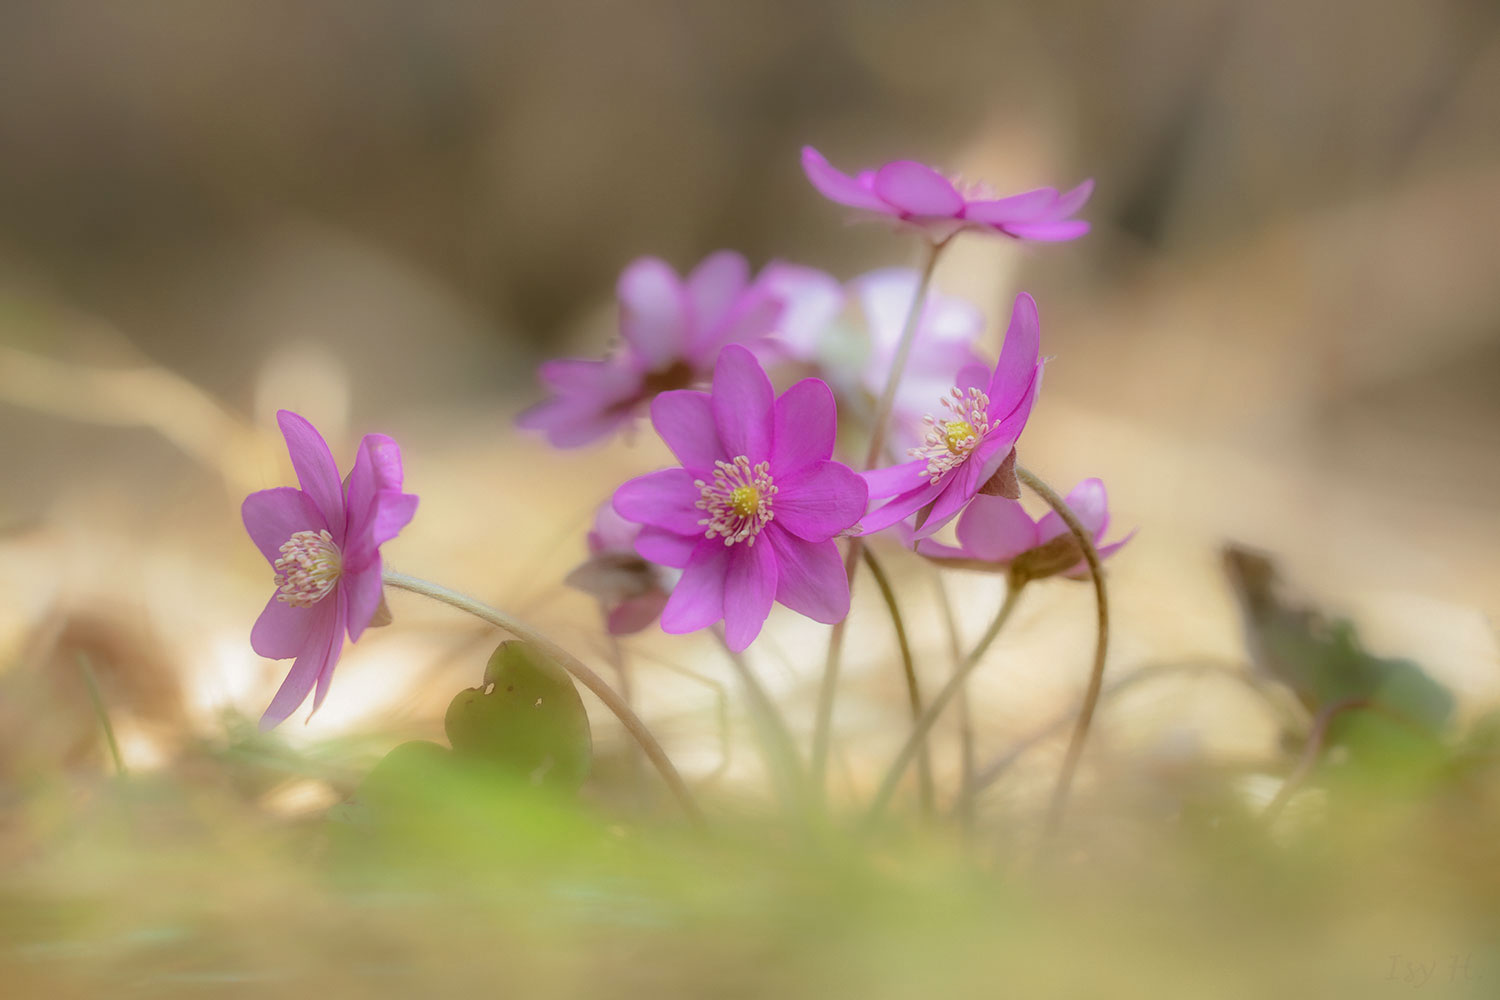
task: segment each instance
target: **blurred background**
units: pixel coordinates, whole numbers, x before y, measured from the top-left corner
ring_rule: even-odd
[[[224,780],[202,761],[260,713],[285,671],[248,648],[269,575],[238,521],[243,494],[291,481],[273,412],[294,408],[322,428],[342,466],[366,431],[396,435],[422,511],[386,556],[394,567],[474,593],[538,624],[601,665],[606,647],[594,605],[560,581],[583,556],[586,519],[618,482],[664,461],[654,439],[557,454],[513,429],[514,414],[540,397],[533,370],[545,357],[601,353],[614,333],[614,277],[636,255],[657,254],[684,271],[716,248],[815,265],[842,277],[912,259],[912,247],[880,226],[852,225],[804,181],[798,150],[810,142],[847,170],[910,156],[1010,191],[1096,179],[1087,239],[1045,247],[965,236],[944,260],[936,284],[986,310],[994,352],[1016,290],[1037,296],[1050,368],[1021,459],[1062,490],[1091,475],[1108,482],[1117,526],[1141,532],[1110,566],[1116,624],[1110,676],[1166,663],[1246,664],[1245,624],[1220,551],[1230,541],[1270,553],[1301,601],[1351,619],[1374,654],[1416,660],[1455,695],[1462,720],[1500,699],[1500,503],[1500,9],[1491,0],[862,2],[417,3],[19,2],[0,5],[0,810],[45,775],[99,776],[107,764],[77,658],[92,663],[129,768]],[[405,737],[441,738],[442,711],[456,688],[475,683],[493,638],[439,607],[396,595],[396,625],[347,650],[325,708],[277,734],[293,749],[345,738],[372,754]],[[710,640],[647,634],[631,644],[638,702],[687,776],[753,799],[764,784],[729,669]],[[989,759],[1076,701],[1093,644],[1090,588],[1055,581],[1037,588],[973,687],[980,755]],[[1102,715],[1083,778],[1183,757],[1248,758],[1275,747],[1277,728],[1239,687],[1193,677],[1141,690]],[[864,580],[838,720],[837,789],[864,795],[902,738],[903,694],[881,608]],[[827,631],[779,610],[751,658],[805,740]],[[342,798],[354,769],[337,756],[323,772],[262,777],[245,799],[275,815],[311,815]],[[950,666],[925,568],[891,553],[925,678],[936,686]],[[1050,741],[1028,757],[1036,768],[981,805],[988,812],[1041,801],[1061,753]],[[978,635],[1000,594],[996,581],[957,574],[950,582],[965,635]],[[0,859],[37,850],[40,827],[11,817],[0,832]],[[594,735],[605,757],[623,744],[603,713]],[[956,751],[943,730],[935,765],[950,780]],[[735,747],[728,755],[716,720],[726,692]]]

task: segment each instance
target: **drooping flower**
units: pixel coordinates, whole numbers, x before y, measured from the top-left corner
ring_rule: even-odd
[[[784,303],[760,281],[751,282],[747,261],[739,254],[725,250],[708,256],[683,280],[667,262],[651,257],[640,258],[626,268],[618,282],[620,344],[603,359],[566,358],[543,363],[538,373],[553,396],[519,415],[518,426],[544,432],[555,447],[566,448],[589,444],[633,423],[653,397],[664,391],[687,388],[706,380],[720,348],[729,343],[754,343],[774,330]]]
[[[942,416],[926,415],[926,441],[910,451],[915,460],[864,474],[873,499],[892,498],[861,520],[862,534],[871,534],[917,514],[914,538],[928,537],[958,515],[967,503],[982,491],[1001,490],[1014,496],[1013,473],[1007,476],[1016,443],[1028,418],[1039,387],[1042,365],[1039,359],[1039,321],[1034,300],[1025,293],[1018,295],[999,359],[992,373],[984,365],[970,365],[959,372],[954,386],[941,398]]]
[[[1027,581],[1060,574],[1080,580],[1089,574],[1077,541],[1061,517],[1052,510],[1034,521],[1019,502],[1004,497],[980,495],[965,509],[957,524],[958,546],[949,546],[927,538],[918,542],[915,551],[939,562],[976,569],[1007,571]],[[1108,558],[1134,537],[1134,530],[1123,538],[1107,544],[1103,540],[1110,521],[1105,485],[1096,477],[1077,484],[1064,500],[1093,538],[1100,558]]]
[[[824,624],[842,620],[850,609],[848,584],[834,538],[854,525],[867,506],[864,481],[848,467],[831,459],[837,427],[833,393],[821,379],[803,379],[777,398],[762,365],[742,346],[723,348],[715,368],[711,392],[677,391],[660,394],[650,407],[654,427],[682,464],[631,480],[617,489],[612,503],[620,516],[644,526],[634,545],[638,553],[650,561],[684,570],[660,618],[664,631],[679,635],[724,621],[727,644],[740,651],[756,639],[775,601]]]
[[[656,621],[667,602],[671,589],[680,573],[647,561],[635,551],[635,542],[642,529],[640,525],[626,520],[615,511],[609,500],[597,509],[593,526],[587,537],[589,558],[569,573],[565,580],[567,584],[597,598],[605,615],[607,630],[614,635],[625,635],[641,631]]]
[[[834,202],[882,217],[923,233],[932,242],[941,242],[966,229],[984,230],[1018,239],[1050,242],[1071,240],[1085,235],[1090,227],[1086,221],[1070,218],[1088,200],[1094,186],[1091,179],[1062,194],[1052,188],[1043,188],[1001,198],[984,184],[956,184],[929,166],[904,159],[850,176],[834,168],[814,147],[803,148],[802,163],[808,179],[821,194]]]
[[[252,493],[242,504],[242,519],[251,538],[272,567],[276,589],[251,631],[251,645],[259,655],[272,659],[296,659],[259,724],[264,731],[287,719],[315,688],[313,712],[323,703],[346,635],[356,642],[367,628],[388,616],[384,608],[380,546],[395,537],[413,517],[419,498],[402,491],[403,472],[399,445],[386,435],[370,434],[362,438],[351,473],[342,482],[327,443],[307,419],[284,409],[277,415],[301,488],[283,487]]]

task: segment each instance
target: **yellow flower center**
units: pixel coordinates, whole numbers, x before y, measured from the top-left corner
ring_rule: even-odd
[[[948,451],[955,455],[961,454],[963,443],[977,437],[976,428],[969,422],[965,420],[954,420],[946,423],[944,437]]]
[[[741,517],[748,518],[752,517],[759,512],[760,504],[760,493],[753,485],[741,485],[733,490],[729,498],[731,508]]]

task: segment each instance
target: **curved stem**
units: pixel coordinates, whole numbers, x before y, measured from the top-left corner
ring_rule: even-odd
[[[476,600],[438,585],[400,573],[388,571],[383,574],[384,584],[434,599],[470,614],[535,646],[562,666],[606,705],[625,727],[657,769],[690,818],[697,824],[702,825],[702,815],[691,793],[658,742],[631,708],[599,675],[538,630]]]
[[[806,792],[800,757],[789,729],[774,701],[751,669],[743,654],[730,648],[720,628],[713,628],[713,633],[720,642],[741,680],[749,697],[769,769],[774,776],[779,774],[789,800],[794,804],[801,805]]]
[[[1263,812],[1261,818],[1267,824],[1274,822],[1291,798],[1307,779],[1322,754],[1331,724],[1335,718],[1347,712],[1371,707],[1371,700],[1365,697],[1357,697],[1342,700],[1325,706],[1316,714],[1302,754],[1294,768]]]
[[[961,831],[966,837],[972,833],[974,818],[973,798],[976,757],[972,715],[967,687],[963,686],[957,694],[955,709],[959,717],[960,763],[960,777],[959,790],[954,809]],[[961,668],[964,660],[953,606],[941,571],[934,567],[933,578],[940,609],[948,636],[952,668],[955,672]]]
[[[950,238],[926,245],[918,283],[905,320],[895,356],[873,418],[871,438],[862,469],[867,471],[879,460],[884,444],[890,412],[916,336],[920,318],[938,259]],[[847,618],[832,626],[823,675],[819,691],[812,742],[810,776],[815,792],[821,795],[825,788],[826,769],[833,712]],[[864,540],[858,536],[851,538],[845,558],[844,570],[851,583],[864,546]]]
[[[881,564],[867,547],[863,552],[863,557],[881,593],[891,617],[901,657],[913,725],[920,721],[923,711],[922,696],[904,623],[891,583]],[[924,812],[930,819],[935,813],[935,795],[931,761],[925,736],[918,744],[916,758],[921,806]]]
[[[887,772],[865,816],[864,823],[866,828],[872,826],[886,807],[906,769],[944,709],[954,698],[1010,617],[1025,584],[1017,584],[1009,587],[1002,605],[984,635],[965,661],[927,707]]]
[[[1108,642],[1109,621],[1107,596],[1100,558],[1091,533],[1085,528],[1060,495],[1034,474],[1018,464],[1015,471],[1019,480],[1036,493],[1056,512],[1069,528],[1081,549],[1089,570],[1095,592],[1097,616],[1097,638],[1095,656],[1088,685],[1050,804],[1045,830],[1048,837],[1056,834],[1059,830],[1071,787],[1102,688]]]

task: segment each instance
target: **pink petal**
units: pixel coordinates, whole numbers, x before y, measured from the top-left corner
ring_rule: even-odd
[[[709,626],[720,620],[724,614],[724,589],[730,550],[717,539],[700,541],[662,613],[661,624],[663,631],[672,634],[686,634]]]
[[[1039,351],[1040,332],[1039,319],[1034,298],[1023,292],[1016,297],[1010,322],[1005,337],[1000,356],[987,390],[991,403],[991,420],[1006,415],[1022,397],[1033,377]]]
[[[312,498],[302,491],[291,487],[280,487],[251,494],[242,502],[242,519],[248,533],[267,561],[273,564],[280,555],[280,547],[296,532],[306,530],[318,531],[327,529],[328,525],[322,513]]]
[[[337,614],[334,629],[336,637],[330,657],[318,674],[312,709],[308,716],[309,720],[321,706],[327,694],[338,658],[342,648],[342,635],[347,625],[347,594],[342,592],[338,595]]]
[[[1015,237],[1040,242],[1058,242],[1071,240],[1086,235],[1091,229],[1089,222],[1079,220],[1067,220],[1063,221],[1006,224],[1003,231]]]
[[[1007,226],[1011,223],[1028,221],[1042,216],[1050,211],[1056,203],[1058,196],[1056,189],[1048,187],[1034,190],[1000,199],[972,201],[965,208],[964,217],[973,221],[998,226]]]
[[[700,534],[702,530],[698,522],[705,514],[694,506],[702,492],[693,485],[694,477],[687,469],[673,468],[657,471],[628,481],[617,489],[613,497],[613,505],[617,513],[628,520],[665,529],[684,535]]]
[[[612,635],[629,635],[643,630],[651,625],[661,614],[669,599],[667,593],[654,591],[647,594],[625,600],[609,611],[606,617],[606,629]]]
[[[823,196],[837,203],[856,208],[870,210],[886,214],[895,214],[872,190],[855,179],[832,167],[824,157],[809,145],[802,150],[802,166],[809,181]]]
[[[385,435],[371,434],[364,437],[345,486],[348,520],[344,557],[346,569],[360,570],[373,559],[378,560],[378,546],[396,537],[414,516],[418,500],[416,495],[402,493],[403,471],[400,449],[396,442]]]
[[[919,488],[908,491],[897,496],[885,505],[866,514],[860,521],[860,536],[868,536],[906,519],[939,496],[951,480],[950,476],[934,484],[925,482]]]
[[[1076,213],[1089,199],[1094,189],[1094,179],[1087,179],[1076,187],[1060,196],[1049,208],[1046,215],[1049,220],[1062,220]]]
[[[581,408],[576,400],[549,400],[522,413],[517,420],[517,425],[523,428],[543,431],[554,448],[572,448],[592,443],[608,436],[634,419],[634,407],[629,405],[606,409],[597,401],[592,401]]]
[[[886,164],[875,173],[874,191],[879,197],[905,214],[914,217],[954,217],[964,208],[964,200],[949,181],[930,167],[914,161],[904,160]]]
[[[380,605],[383,595],[382,563],[378,553],[373,562],[360,571],[345,573],[339,584],[346,595],[348,620],[347,627],[350,642],[357,642],[370,624]]]
[[[959,371],[954,381],[954,387],[966,394],[970,388],[978,388],[988,392],[992,378],[992,371],[988,366],[981,363],[967,363]]]
[[[306,643],[307,637],[318,617],[315,607],[298,607],[279,600],[278,595],[274,593],[252,628],[250,640],[252,648],[258,655],[270,659],[284,659],[297,656]]]
[[[784,303],[763,286],[757,285],[740,297],[716,325],[695,330],[689,349],[689,360],[697,367],[704,367],[714,360],[723,346],[730,344],[753,344],[772,333],[783,312]]]
[[[1023,394],[1008,414],[1000,420],[999,426],[992,430],[976,451],[983,451],[983,457],[987,458],[994,454],[1009,450],[1019,438],[1034,406],[1041,381],[1043,366],[1039,364],[1033,370],[1032,377]]]
[[[699,543],[704,540],[701,527],[694,535],[687,535],[649,526],[640,529],[640,533],[635,540],[633,548],[636,553],[648,561],[663,566],[680,569],[686,567]]]
[[[622,518],[615,510],[610,500],[606,500],[596,508],[593,525],[587,537],[588,549],[593,554],[631,552],[635,541],[642,529],[640,525]]]
[[[1094,540],[1099,541],[1107,527],[1108,513],[1106,489],[1101,479],[1091,478],[1081,482],[1070,491],[1065,498],[1065,502]],[[1070,531],[1060,516],[1054,511],[1049,510],[1038,523],[1039,541],[1045,542]]]
[[[692,271],[686,282],[687,296],[692,305],[694,326],[699,329],[714,327],[720,323],[736,300],[743,294],[749,282],[749,266],[742,254],[725,250],[709,255]]]
[[[926,459],[917,459],[905,463],[873,470],[863,473],[862,477],[866,482],[870,499],[879,499],[919,489],[927,483],[928,477],[926,473],[927,463]]]
[[[617,293],[620,305],[620,332],[637,354],[645,370],[652,370],[666,366],[684,354],[689,334],[689,301],[687,293],[675,271],[665,261],[648,257],[637,260],[628,266],[619,279]]]
[[[807,617],[824,624],[835,624],[847,616],[850,605],[849,584],[836,543],[832,541],[808,542],[776,529],[774,525],[763,534],[772,544],[777,560],[777,578],[776,601]]]
[[[977,558],[974,554],[965,548],[952,546],[927,538],[916,542],[914,548],[919,555],[930,558],[941,559],[968,559]]]
[[[942,491],[933,501],[927,515],[915,532],[915,538],[920,539],[934,534],[960,513],[969,502],[976,496],[978,487],[982,482],[983,464],[972,457],[961,465],[947,480]]]
[[[821,461],[785,478],[778,477],[776,483],[778,490],[773,503],[774,524],[803,539],[814,542],[824,541],[853,526],[863,515],[869,501],[866,482],[848,467],[838,462]]]
[[[730,547],[724,586],[723,606],[726,642],[732,651],[739,652],[748,647],[758,635],[774,604],[778,581],[777,558],[773,546],[757,542],[753,545],[739,544]]]
[[[729,458],[720,444],[709,394],[694,390],[673,390],[658,395],[651,403],[651,417],[654,428],[683,466],[701,477],[709,477],[717,461]]]
[[[337,597],[320,602],[307,609],[314,617],[307,631],[305,641],[285,679],[260,720],[259,727],[262,731],[270,730],[290,716],[314,688],[321,673],[335,664],[342,649],[343,633]]]
[[[751,352],[738,345],[728,345],[722,351],[715,366],[711,402],[719,437],[725,451],[731,458],[744,455],[754,464],[769,458],[772,437],[774,390],[764,370]]]
[[[279,425],[285,439],[291,460],[302,488],[313,500],[323,514],[330,532],[338,544],[343,545],[345,529],[345,515],[342,486],[337,467],[326,441],[306,419],[290,411],[280,410],[277,415]]]
[[[841,284],[830,275],[812,268],[781,262],[772,262],[762,273],[760,281],[770,295],[781,301],[784,307],[774,332],[791,357],[801,360],[813,360],[817,355],[820,341],[843,308],[844,294]]]
[[[972,558],[995,562],[1008,562],[1016,556],[1040,543],[1036,524],[1019,503],[1003,497],[978,495],[961,515],[957,528],[957,538],[965,554]]]
[[[797,472],[815,463],[831,458],[835,442],[837,422],[835,399],[829,386],[821,379],[809,378],[796,383],[775,400],[773,411],[773,438],[770,459],[774,475],[780,477]]]

